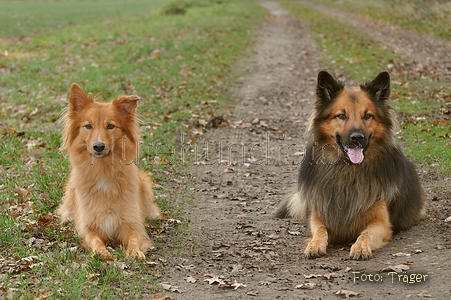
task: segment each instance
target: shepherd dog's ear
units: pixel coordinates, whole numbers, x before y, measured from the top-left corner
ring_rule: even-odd
[[[344,84],[338,80],[332,75],[326,71],[320,71],[318,75],[316,92],[317,100],[323,103],[329,103],[338,96],[339,92],[341,92],[344,88]]]
[[[71,86],[70,90],[69,107],[69,111],[77,113],[82,111],[87,105],[94,102],[93,98],[85,93],[78,84],[74,83]]]
[[[376,102],[384,102],[388,100],[390,95],[390,76],[387,71],[383,71],[378,74],[373,80],[365,83],[366,84],[361,85],[361,89],[366,92],[371,99]]]

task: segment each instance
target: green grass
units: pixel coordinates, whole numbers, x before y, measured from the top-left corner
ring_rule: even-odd
[[[365,0],[341,0],[337,1],[325,0],[311,0],[314,2],[347,10],[351,12],[378,19],[410,29],[429,34],[441,39],[448,40],[451,36],[450,23],[451,25],[451,5],[448,1],[430,0],[432,1],[422,0],[383,0],[379,1]]]
[[[434,125],[450,118],[440,112],[451,93],[451,87],[434,74],[418,76],[411,73],[405,73],[401,70],[408,62],[403,58],[397,55],[390,49],[357,30],[356,28],[324,15],[317,11],[294,1],[281,1],[282,5],[296,15],[308,22],[315,33],[315,40],[321,51],[323,65],[337,76],[344,76],[346,80],[361,83],[374,78],[378,72],[387,69],[389,65],[393,65],[392,78],[392,102],[401,122],[401,141],[407,155],[417,163],[423,164],[425,168],[439,169],[443,174],[451,174],[451,155],[449,155],[451,141],[449,137],[451,130],[450,125],[445,125],[437,132],[438,127]],[[421,126],[415,125],[417,120],[424,120]],[[436,131],[436,135],[430,134]]]
[[[125,18],[136,15],[144,15],[152,11],[156,11],[162,8],[168,1],[160,0],[152,0],[152,2],[140,0],[122,1],[105,0],[89,1],[72,0],[66,1],[28,1],[24,0],[20,1],[0,0],[0,4],[2,8],[0,12],[0,28],[2,28],[2,39],[8,40],[27,39],[32,35],[52,31],[61,28],[70,27],[77,25],[91,23],[93,24],[103,20],[120,21]]]
[[[429,119],[416,121],[410,120],[403,123],[401,127],[408,138],[405,139],[405,151],[407,154],[417,158],[425,165],[438,170],[442,173],[447,174],[451,173],[450,165],[447,163],[451,158],[451,137],[450,124],[449,120],[432,120],[428,118]]]
[[[186,134],[186,140],[195,138],[192,119],[207,119],[222,112],[223,108],[232,102],[224,92],[235,74],[230,67],[238,58],[248,54],[248,47],[252,42],[252,31],[263,21],[264,9],[251,1],[229,0],[186,0],[186,13],[182,15],[165,15],[162,10],[169,1],[117,1],[109,0],[89,2],[65,1],[0,1],[0,77],[0,148],[2,152],[0,159],[0,267],[3,260],[14,266],[9,273],[0,268],[0,298],[10,295],[27,299],[41,297],[78,299],[83,298],[135,298],[155,292],[157,287],[156,274],[161,266],[149,267],[146,263],[127,260],[121,248],[116,248],[111,261],[93,257],[81,246],[81,242],[72,225],[62,227],[54,214],[61,200],[64,184],[69,171],[69,164],[64,154],[59,152],[61,126],[57,122],[61,112],[67,105],[67,95],[72,82],[78,82],[85,91],[92,92],[102,100],[108,100],[120,94],[139,94],[144,100],[138,109],[142,120],[143,140],[140,168],[154,173],[154,181],[161,184],[163,188],[156,191],[158,204],[169,219],[181,219],[182,225],[169,224],[162,233],[162,221],[151,221],[148,228],[158,248],[177,254],[183,249],[176,237],[189,231],[181,204],[172,204],[170,194],[164,186],[168,176],[174,176],[173,166],[152,164],[156,155],[178,166],[180,157],[179,144],[181,134]],[[213,99],[219,102],[218,106],[204,105],[204,101]],[[156,254],[149,252],[148,260],[157,260]],[[173,145],[175,154],[168,154],[168,145]],[[21,259],[31,256],[36,257],[30,262]]]

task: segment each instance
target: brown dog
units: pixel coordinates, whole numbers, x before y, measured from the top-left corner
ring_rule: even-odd
[[[65,190],[63,201],[57,212],[61,216],[62,222],[73,221],[78,232],[87,246],[95,252],[104,255],[111,255],[106,248],[107,242],[122,243],[126,249],[126,254],[137,258],[144,259],[146,250],[150,248],[152,244],[146,232],[145,223],[147,218],[157,218],[160,214],[159,210],[154,201],[151,178],[145,173],[139,170],[134,161],[136,157],[140,131],[135,113],[139,97],[135,96],[121,96],[115,99],[110,103],[99,103],[89,96],[76,84],[72,84],[70,92],[69,108],[62,119],[64,125],[62,149],[67,151],[71,165],[71,171]]]

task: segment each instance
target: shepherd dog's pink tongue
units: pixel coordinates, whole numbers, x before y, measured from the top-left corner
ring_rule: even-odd
[[[363,160],[364,159],[363,150],[362,148],[348,148],[347,151],[348,156],[350,160],[353,164],[360,164]]]

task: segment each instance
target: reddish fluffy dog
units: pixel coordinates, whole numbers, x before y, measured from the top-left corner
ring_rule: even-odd
[[[63,201],[57,212],[61,216],[62,222],[73,221],[78,232],[86,245],[95,252],[104,255],[111,255],[106,247],[108,242],[121,243],[125,246],[127,255],[137,258],[144,259],[146,250],[150,248],[152,244],[145,230],[145,223],[147,218],[155,218],[159,216],[160,212],[154,201],[151,179],[147,174],[139,170],[134,161],[136,157],[140,133],[138,122],[135,111],[139,97],[135,96],[121,96],[115,99],[110,103],[98,103],[89,95],[85,94],[75,82],[71,87],[70,93],[69,108],[62,119],[64,125],[62,149],[67,151],[71,164],[71,172],[65,190]]]

